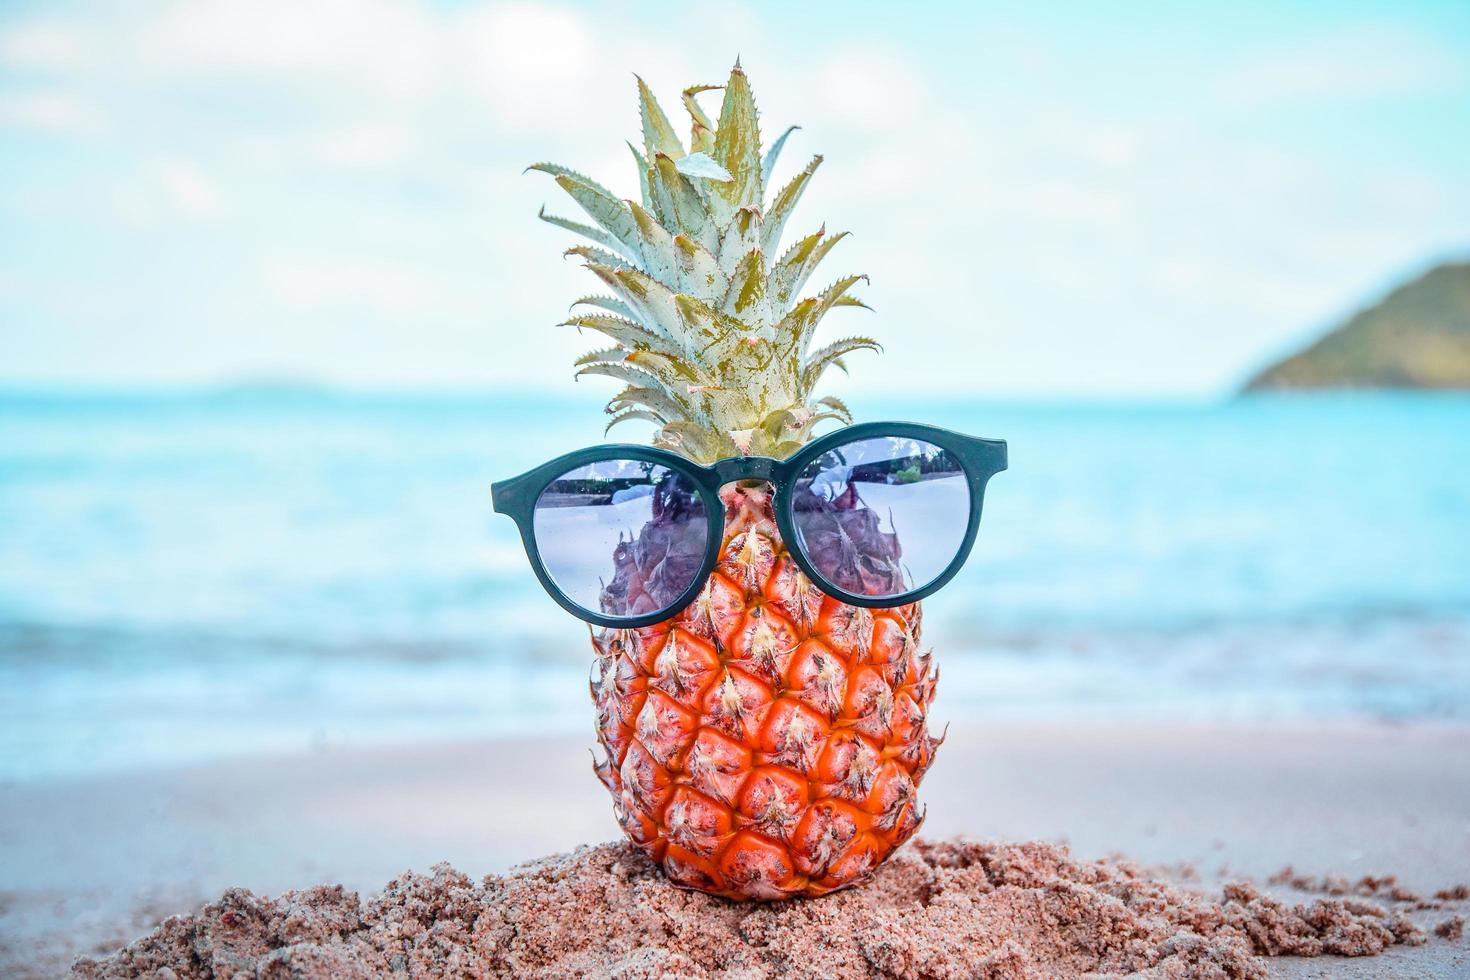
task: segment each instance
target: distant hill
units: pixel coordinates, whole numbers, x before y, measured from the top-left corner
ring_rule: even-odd
[[[1395,289],[1378,304],[1360,312],[1301,351],[1266,369],[1247,383],[1246,391],[1315,388],[1470,388],[1470,262],[1440,265],[1416,280]]]

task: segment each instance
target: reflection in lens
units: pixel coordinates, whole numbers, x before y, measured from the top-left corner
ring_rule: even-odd
[[[635,460],[604,460],[573,469],[548,485],[538,498],[534,513],[534,536],[544,566],[559,589],[581,607],[610,616],[635,616],[668,609],[686,590],[700,570],[708,538],[708,525],[702,498],[690,480],[678,472],[650,462]]]
[[[814,568],[832,584],[852,594],[874,597],[894,596],[927,586],[942,574],[959,551],[968,523],[971,502],[964,470],[951,453],[921,440],[898,437],[876,437],[854,441],[829,451],[805,466],[792,489],[793,518],[803,551]]]

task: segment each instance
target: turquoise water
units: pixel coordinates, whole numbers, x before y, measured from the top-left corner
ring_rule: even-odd
[[[253,391],[148,395],[0,394],[0,775],[19,779],[333,744],[588,729],[586,628],[558,610],[533,581],[510,523],[489,512],[488,483],[599,439],[598,392],[586,385],[575,400]],[[863,417],[924,420],[1010,441],[1011,470],[993,480],[975,556],[959,578],[926,604],[926,636],[944,666],[937,717],[1159,717],[1192,719],[1415,718],[1470,720],[1470,396],[1343,395],[1243,400],[1215,405],[1094,405],[866,399]]]

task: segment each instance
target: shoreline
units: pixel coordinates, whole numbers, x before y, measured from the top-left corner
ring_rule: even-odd
[[[145,932],[159,917],[193,909],[233,885],[270,895],[323,882],[338,882],[367,896],[408,867],[422,872],[445,860],[473,879],[537,857],[619,837],[605,792],[590,773],[589,737],[480,740],[251,758],[187,768],[10,784],[0,800],[0,867],[6,868],[0,927],[0,972],[51,975],[75,954],[104,952]],[[1144,865],[1193,868],[1203,883],[1243,876],[1261,883],[1286,865],[1309,875],[1396,875],[1406,887],[1428,893],[1470,880],[1470,725],[1374,723],[1202,725],[1121,723],[956,724],[920,792],[929,809],[923,837],[1063,841],[1084,861],[1118,853]],[[1431,942],[1362,963],[1380,974],[1398,959],[1430,977],[1470,969],[1465,943]]]

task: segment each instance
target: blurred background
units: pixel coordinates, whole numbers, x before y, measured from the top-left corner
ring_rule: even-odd
[[[0,10],[0,779],[13,782],[154,768],[254,754],[508,734],[590,733],[587,632],[539,590],[509,522],[489,512],[489,483],[601,438],[608,385],[569,378],[589,339],[553,326],[593,281],[561,253],[571,236],[535,220],[542,203],[569,214],[552,182],[524,166],[554,159],[632,196],[637,177],[623,141],[637,136],[634,70],[674,109],[683,86],[721,80],[738,54],[759,98],[766,139],[799,122],[783,156],[786,175],[818,151],[827,158],[790,227],[854,231],[827,267],[871,274],[870,313],[840,310],[823,329],[873,333],[887,348],[828,384],[864,418],[924,420],[1010,441],[1012,470],[993,481],[979,543],[967,570],[927,604],[926,635],[944,665],[936,716],[942,719],[1470,719],[1470,395],[1437,389],[1470,386],[1469,330],[1470,10],[1463,3],[1132,5],[966,5],[509,4],[271,0],[251,3],[14,3]],[[1261,393],[1240,394],[1249,379],[1407,285],[1345,336],[1352,356],[1266,375]],[[1424,353],[1413,372],[1393,360],[1410,346]]]

